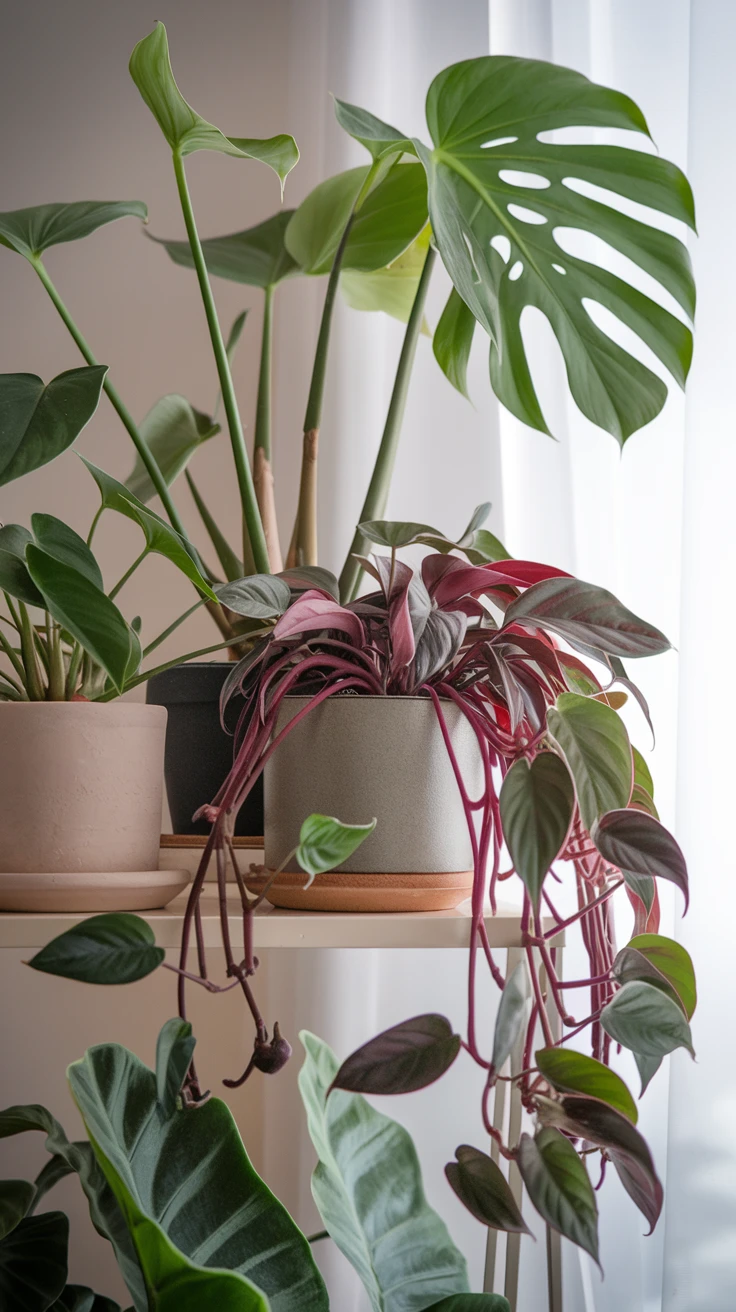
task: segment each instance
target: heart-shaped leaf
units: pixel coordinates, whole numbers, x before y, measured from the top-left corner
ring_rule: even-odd
[[[406,324],[411,313],[429,248],[429,230],[427,226],[419,235],[412,244],[387,267],[368,272],[347,269],[340,277],[340,290],[345,301],[350,307],[362,312],[383,312]],[[430,335],[425,319],[420,330],[426,335]]]
[[[71,446],[96,410],[108,366],[82,366],[62,373],[45,385],[42,379],[32,374],[0,374],[0,487],[50,462]]]
[[[367,1291],[373,1312],[387,1312],[392,1306],[405,1312],[421,1312],[445,1297],[469,1291],[465,1259],[452,1242],[445,1225],[426,1202],[416,1150],[408,1133],[399,1124],[375,1110],[362,1096],[337,1089],[326,1096],[337,1075],[339,1063],[330,1048],[311,1033],[300,1034],[307,1056],[299,1076],[299,1087],[308,1118],[309,1132],[319,1159],[312,1178],[312,1192],[324,1224],[338,1247],[356,1269]]]
[[[694,968],[689,954],[683,946],[670,938],[656,934],[643,934],[634,938],[619,953],[614,963],[613,973],[622,984],[636,978],[660,984],[663,980],[674,992],[689,1021],[694,1013],[697,1003],[697,992]]]
[[[441,1077],[455,1061],[462,1042],[445,1017],[435,1014],[425,1014],[400,1023],[381,1033],[356,1050],[341,1066],[331,1087],[364,1094],[396,1094],[412,1092],[426,1087]]]
[[[4,1312],[45,1312],[60,1294],[66,1284],[69,1220],[62,1212],[50,1212],[37,1216],[30,1216],[20,1222],[0,1243],[0,1305]]]
[[[453,288],[434,332],[433,343],[433,351],[436,359],[446,377],[459,392],[468,399],[467,370],[477,320],[473,313],[453,286]]]
[[[530,983],[526,964],[521,960],[505,982],[499,1003],[493,1038],[492,1067],[499,1073],[514,1048],[527,1022],[530,1009]]]
[[[535,1059],[541,1074],[560,1092],[585,1094],[605,1102],[620,1112],[636,1125],[638,1118],[636,1104],[625,1082],[607,1066],[591,1057],[568,1048],[556,1047],[543,1049],[536,1052]]]
[[[455,1194],[476,1219],[490,1228],[515,1233],[531,1233],[525,1223],[508,1183],[497,1164],[485,1153],[469,1145],[461,1145],[456,1150],[456,1161],[446,1165],[445,1174]]]
[[[0,1243],[21,1222],[28,1213],[35,1198],[36,1191],[34,1184],[23,1180],[2,1180],[0,1184]]]
[[[300,272],[299,266],[285,246],[285,231],[295,210],[280,210],[277,214],[252,228],[220,237],[205,239],[200,243],[209,273],[238,283],[261,288],[273,287],[283,280]],[[172,260],[180,266],[193,269],[194,262],[189,241],[166,241],[154,238],[163,245]]]
[[[351,825],[345,824],[334,818],[313,813],[305,819],[300,830],[299,843],[295,855],[300,866],[310,877],[306,887],[310,886],[316,876],[336,867],[348,859],[374,830],[377,823],[375,819],[366,824]]]
[[[154,933],[148,922],[134,914],[122,912],[103,914],[87,918],[52,940],[28,962],[32,968],[47,973],[94,984],[125,984],[145,977],[158,967],[164,959],[164,950],[156,946]]]
[[[668,392],[664,383],[602,330],[587,303],[603,306],[643,340],[682,386],[691,360],[692,335],[680,319],[596,261],[574,254],[568,233],[589,232],[625,255],[662,285],[690,317],[694,309],[694,289],[687,249],[678,239],[591,196],[589,187],[604,188],[694,226],[693,194],[679,168],[654,156],[608,144],[564,145],[547,135],[563,127],[615,128],[648,134],[647,124],[637,106],[623,94],[594,84],[576,71],[532,60],[491,55],[454,64],[435,77],[427,96],[427,120],[434,149],[418,148],[428,173],[431,222],[438,248],[457,290],[491,338],[491,381],[500,401],[524,422],[548,432],[533,385],[520,325],[524,308],[534,306],[547,318],[561,345],[573,397],[585,416],[623,441],[659,413]]]
[[[62,521],[50,515],[36,513],[30,518],[36,544],[54,558],[73,567],[100,590],[104,588],[103,579],[98,563],[84,539]]]
[[[687,867],[680,847],[664,826],[651,815],[638,809],[619,809],[603,815],[597,823],[592,834],[594,844],[602,856],[613,865],[630,874],[664,878],[676,884],[684,896],[687,910],[689,895]]]
[[[667,994],[648,981],[634,980],[623,985],[603,1010],[600,1020],[603,1028],[618,1043],[644,1056],[660,1058],[683,1046],[694,1056],[690,1027],[681,1007]]]
[[[416,154],[414,143],[394,128],[367,111],[335,97],[334,102],[336,118],[341,127],[368,150],[375,161],[403,153]]]
[[[95,1293],[87,1287],[77,1285],[67,1284],[58,1300],[50,1307],[49,1312],[120,1312],[120,1305],[113,1300]]]
[[[192,456],[201,445],[220,431],[220,425],[209,416],[197,410],[181,395],[170,394],[161,398],[146,415],[139,428],[140,434],[157,463],[167,485],[171,485],[187,465]],[[157,493],[141,457],[137,454],[134,468],[125,483],[126,489],[141,502],[146,503]]]
[[[183,157],[199,150],[212,150],[235,156],[258,159],[267,164],[277,173],[283,187],[284,180],[300,157],[294,138],[284,134],[264,140],[228,137],[193,110],[180,93],[172,72],[166,29],[163,23],[158,22],[151,33],[134,47],[129,64],[130,73],[142,97],[156,119],[172,151]]]
[[[527,1134],[521,1135],[517,1160],[520,1172],[532,1203],[548,1225],[590,1254],[594,1261],[599,1262],[598,1229],[598,1214],[595,1195],[584,1164],[570,1142],[556,1128],[542,1128],[533,1139]]]
[[[547,717],[548,729],[564,756],[574,779],[578,803],[584,825],[589,831],[595,822],[608,811],[626,807],[631,793],[633,768],[629,741],[625,726],[617,713],[607,706],[592,699],[573,693],[563,693],[557,699],[556,706],[549,709]]]
[[[533,905],[537,909],[544,879],[565,843],[573,816],[575,793],[572,780],[564,760],[552,752],[541,752],[530,763],[524,758],[517,760],[506,773],[499,797],[503,834],[516,871],[527,889]]]
[[[180,1092],[191,1063],[196,1041],[192,1033],[192,1024],[176,1016],[165,1023],[158,1036],[156,1052],[156,1080],[158,1101],[167,1119],[175,1113]]]
[[[0,214],[0,243],[14,250],[30,260],[37,258],[49,247],[83,238],[108,223],[130,215],[147,222],[147,206],[141,201],[115,202],[80,202],[41,205]]]
[[[217,587],[217,596],[222,605],[240,615],[264,620],[276,619],[285,613],[291,603],[291,592],[287,583],[277,576],[256,574],[236,580]]]
[[[643,657],[668,651],[671,643],[660,631],[635,615],[619,602],[615,596],[606,590],[574,578],[558,577],[535,583],[507,607],[504,623],[532,621],[559,634],[573,645],[582,645],[584,650],[594,648],[615,656]]]
[[[105,671],[118,691],[122,691],[131,665],[131,655],[136,650],[137,638],[114,603],[85,575],[72,566],[62,562],[33,544],[29,544],[26,550],[26,563],[32,580],[43,597],[45,607],[59,624],[72,635]]]
[[[358,525],[359,530],[370,542],[387,548],[398,549],[416,543],[424,535],[438,532],[427,525],[414,522],[388,521],[365,521]]]

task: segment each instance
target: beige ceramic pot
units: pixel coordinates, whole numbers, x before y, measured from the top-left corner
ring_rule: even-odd
[[[186,872],[158,872],[166,712],[162,707],[128,703],[0,703],[0,910],[57,911],[143,909],[163,905],[186,881]]]

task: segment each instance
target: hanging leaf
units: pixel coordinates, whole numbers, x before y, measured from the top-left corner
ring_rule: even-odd
[[[683,894],[687,911],[689,896],[687,866],[679,845],[660,822],[645,812],[634,809],[618,809],[603,815],[597,823],[591,836],[596,847],[605,860],[630,874],[664,878],[676,884]]]
[[[316,876],[337,867],[349,858],[373,831],[377,823],[375,819],[366,824],[351,825],[344,824],[335,818],[314,814],[306,818],[300,829],[299,843],[295,855],[300,866],[310,877],[305,887],[309,887]]]
[[[0,374],[0,487],[50,462],[71,446],[96,411],[108,366],[97,365],[81,367],[64,372],[45,385],[42,379],[32,374]]]
[[[585,828],[590,830],[597,819],[609,811],[626,807],[632,788],[632,757],[626,728],[616,712],[601,703],[574,693],[563,693],[557,699],[556,706],[549,709],[547,717],[548,730],[564,755],[574,780],[579,808]]]
[[[540,752],[530,764],[525,758],[518,759],[506,773],[499,797],[503,834],[516,871],[526,887],[534,908],[538,909],[540,894],[545,877],[564,845],[571,825],[575,801],[575,793],[571,777],[565,762],[553,752]]]
[[[523,961],[518,963],[506,981],[500,999],[495,1026],[492,1059],[492,1065],[496,1073],[501,1071],[506,1060],[510,1055],[527,1023],[530,1009],[530,984],[526,965]]]
[[[145,977],[158,967],[164,959],[164,950],[156,946],[154,932],[148,922],[134,914],[122,912],[102,914],[86,918],[49,942],[28,963],[32,968],[43,972],[92,984],[126,984]]]
[[[461,1040],[444,1016],[427,1013],[400,1023],[381,1033],[355,1051],[341,1066],[331,1087],[364,1094],[396,1094],[412,1092],[426,1087],[441,1077],[454,1062],[460,1050]]]
[[[662,653],[670,648],[670,642],[659,630],[640,619],[625,607],[608,591],[577,579],[563,577],[547,579],[535,584],[509,605],[505,614],[505,624],[532,620],[559,634],[573,645],[599,649],[612,655],[638,657]]]
[[[182,396],[170,393],[157,401],[141,423],[139,432],[156,462],[167,485],[171,485],[186,467],[192,456],[201,445],[220,431],[220,425],[209,416],[197,410]],[[146,503],[156,494],[156,489],[141,458],[137,454],[133,470],[125,482],[126,489],[141,502]]]
[[[395,129],[369,112],[347,102],[334,98],[334,103],[336,118],[341,127],[368,150],[375,162],[394,155],[399,156],[404,153],[416,155],[416,149],[413,142]]]
[[[651,982],[658,983],[663,980],[673,990],[687,1017],[691,1019],[697,1004],[697,993],[695,975],[691,957],[683,946],[670,938],[656,934],[643,934],[634,938],[617,956],[613,969],[614,975],[623,983],[633,978],[647,979]]]
[[[26,563],[32,580],[43,597],[44,605],[56,621],[76,639],[108,675],[117,691],[122,692],[137,638],[114,603],[88,577],[42,550],[33,543],[26,548]]]
[[[653,1058],[661,1058],[679,1047],[685,1047],[694,1058],[690,1027],[681,1007],[668,995],[648,981],[634,980],[624,985],[602,1011],[600,1021],[603,1028],[614,1040],[636,1053]]]
[[[651,911],[655,901],[656,889],[654,880],[649,876],[640,876],[624,870],[622,874],[628,888],[641,903],[647,916]]]
[[[615,1108],[636,1125],[638,1118],[636,1104],[625,1082],[607,1066],[591,1057],[568,1048],[556,1047],[536,1051],[535,1060],[540,1071],[547,1081],[560,1092],[585,1094],[600,1100]]]
[[[366,1289],[373,1312],[387,1312],[391,1308],[405,1312],[421,1312],[447,1296],[469,1291],[465,1259],[453,1244],[445,1225],[425,1200],[418,1157],[410,1136],[400,1125],[375,1110],[361,1095],[335,1090],[327,1097],[340,1065],[330,1048],[314,1035],[304,1031],[300,1036],[307,1056],[299,1076],[299,1088],[307,1114],[309,1132],[319,1160],[312,1177],[312,1192],[325,1226],[338,1247],[356,1269]]]
[[[175,1017],[165,1023],[158,1036],[156,1052],[156,1075],[157,1097],[163,1114],[166,1118],[173,1116],[177,1109],[177,1102],[190,1065],[196,1041],[193,1036],[191,1023]]]
[[[103,578],[98,564],[92,552],[84,540],[75,531],[58,519],[50,515],[35,513],[30,519],[36,544],[53,557],[75,569],[100,590],[104,589]]]
[[[433,351],[438,364],[452,385],[468,400],[467,369],[477,321],[472,311],[453,287],[434,333],[433,342]]]
[[[456,1161],[446,1165],[445,1174],[455,1194],[476,1219],[490,1228],[515,1233],[531,1233],[525,1223],[508,1183],[497,1164],[486,1154],[468,1145],[462,1145],[456,1149]]]
[[[693,338],[687,326],[649,297],[598,264],[568,252],[568,231],[592,233],[635,263],[672,295],[689,318],[694,312],[694,289],[687,249],[678,239],[606,203],[611,192],[694,226],[693,198],[686,179],[677,167],[650,154],[603,144],[583,145],[561,144],[547,136],[562,127],[613,128],[649,134],[638,106],[622,94],[597,85],[575,71],[533,60],[491,55],[454,64],[435,77],[427,96],[427,119],[434,149],[418,148],[428,174],[430,216],[437,246],[458,292],[491,337],[491,381],[500,400],[518,419],[542,431],[548,431],[531,377],[521,330],[522,312],[530,305],[544,313],[560,343],[573,398],[588,419],[612,433],[621,443],[660,412],[668,391],[662,381],[599,328],[587,304],[602,305],[644,341],[682,387],[690,366]],[[602,200],[590,196],[590,186],[604,191]]]
[[[532,1203],[545,1221],[555,1230],[590,1254],[595,1262],[599,1263],[598,1228],[598,1213],[595,1195],[584,1164],[570,1142],[555,1128],[543,1128],[532,1138],[527,1134],[522,1134],[517,1157],[518,1167]]]
[[[299,266],[285,246],[285,231],[295,210],[280,210],[277,214],[252,228],[228,235],[202,240],[201,245],[209,274],[239,283],[262,288],[273,287],[283,280],[300,272]],[[189,241],[169,241],[153,238],[163,246],[174,263],[193,270],[194,264]]]
[[[282,185],[300,156],[294,139],[286,134],[263,140],[227,137],[193,110],[180,93],[172,72],[165,25],[159,22],[151,33],[134,47],[129,64],[130,73],[142,97],[156,119],[168,144],[181,158],[199,150],[212,150],[235,156],[258,159],[270,166],[278,175]]]
[[[45,1312],[63,1290],[67,1276],[67,1251],[70,1221],[59,1211],[25,1218],[0,1243],[0,1305],[4,1312]]]
[[[80,202],[41,205],[0,214],[0,243],[19,253],[29,260],[37,259],[51,246],[84,238],[102,226],[126,216],[134,216],[147,223],[147,206],[141,201],[115,202],[84,201]]]
[[[291,603],[291,594],[289,586],[278,576],[256,574],[232,581],[216,588],[217,596],[222,605],[242,616],[265,620],[276,619],[285,613]]]
[[[427,226],[405,251],[387,267],[368,272],[348,269],[340,275],[340,289],[344,300],[351,308],[364,312],[383,312],[406,324],[410,316],[429,247],[429,230]],[[425,318],[420,329],[424,335],[431,335]]]
[[[35,1188],[32,1183],[21,1180],[2,1180],[0,1184],[0,1243],[23,1220],[30,1210],[35,1198]]]

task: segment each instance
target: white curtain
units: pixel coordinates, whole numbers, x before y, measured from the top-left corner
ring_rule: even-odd
[[[420,350],[388,513],[455,530],[479,500],[494,501],[492,524],[514,555],[553,562],[610,589],[669,634],[677,651],[637,665],[636,675],[650,702],[658,739],[651,761],[661,816],[674,828],[689,857],[693,897],[688,919],[665,895],[663,932],[673,932],[692,950],[702,996],[693,1027],[698,1064],[681,1052],[662,1066],[641,1107],[641,1124],[666,1184],[666,1211],[654,1237],[643,1239],[641,1218],[610,1174],[600,1195],[603,1281],[579,1251],[565,1247],[565,1312],[726,1312],[736,1307],[736,1218],[732,1022],[726,991],[732,948],[734,861],[726,834],[732,757],[728,720],[727,663],[734,644],[732,496],[736,458],[728,390],[733,369],[734,265],[722,254],[733,220],[730,162],[720,163],[736,108],[732,55],[736,42],[736,7],[731,0],[494,0],[392,0],[314,0],[293,7],[291,84],[295,119],[323,169],[361,162],[358,149],[340,137],[324,106],[323,89],[366,106],[403,129],[424,136],[423,98],[431,77],[449,62],[487,52],[548,58],[629,93],[643,108],[658,150],[688,170],[696,195],[700,237],[692,245],[699,296],[697,346],[687,403],[675,389],[660,417],[619,451],[614,440],[585,421],[567,398],[559,352],[549,327],[530,315],[525,327],[541,399],[559,441],[554,443],[501,413],[489,394],[485,348],[477,345],[472,363],[473,410],[441,378],[426,344]],[[377,1029],[420,1010],[435,1008],[463,1020],[462,954],[343,953],[269,962],[270,1002],[295,1024],[308,1023],[345,1053]],[[359,509],[383,420],[401,331],[390,322],[341,312],[324,429],[321,491],[324,563],[339,566]],[[483,1235],[448,1193],[440,1171],[458,1141],[478,1136],[476,1088],[459,1074],[423,1094],[387,1105],[415,1134],[429,1194],[469,1257],[474,1288],[481,1288]],[[266,1116],[266,1163],[270,1181],[307,1216],[310,1154],[301,1139],[296,1185],[295,1155],[284,1155],[284,1123],[299,1116],[293,1085],[282,1081]],[[523,1241],[519,1312],[540,1312],[546,1305],[543,1245]],[[338,1255],[327,1255],[334,1304],[343,1312],[362,1312],[366,1302]],[[636,713],[629,720],[634,741],[647,748],[647,728]],[[439,276],[429,311],[434,322],[446,287]],[[283,362],[298,330],[295,325],[282,327]],[[636,1071],[622,1058],[620,1069],[636,1088]],[[283,489],[295,478],[293,463],[280,480]]]

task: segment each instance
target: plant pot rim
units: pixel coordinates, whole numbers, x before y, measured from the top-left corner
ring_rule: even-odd
[[[387,704],[396,703],[414,703],[433,706],[432,700],[429,696],[414,694],[364,694],[351,691],[343,694],[337,693],[324,700],[320,705],[346,704],[352,702],[367,702]],[[314,695],[299,693],[286,693],[283,700],[287,702],[296,700],[311,701]],[[455,705],[453,698],[437,694],[440,701],[445,705]]]
[[[117,701],[106,703],[82,700],[77,701],[61,700],[53,701],[0,702],[0,713],[11,711],[22,714],[59,715],[68,711],[70,717],[76,718],[85,717],[99,721],[105,719],[113,724],[124,722],[142,725],[165,721],[167,714],[165,707],[143,702],[127,702]]]

